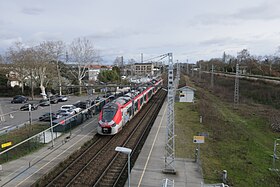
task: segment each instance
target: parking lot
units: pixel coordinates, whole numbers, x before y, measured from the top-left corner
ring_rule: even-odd
[[[19,108],[25,104],[20,103],[20,104],[11,103],[12,98],[0,98],[0,132],[19,127],[20,125],[24,124],[29,121],[29,116],[30,118],[31,116],[32,122],[36,122],[41,115],[50,111],[55,112],[59,110],[62,105],[71,104],[73,104],[78,101],[84,101],[88,99],[90,97],[86,96],[80,96],[82,97],[74,96],[68,96],[68,101],[64,102],[59,102],[56,104],[51,104],[51,106],[39,106],[37,110],[34,110],[30,112],[30,116],[29,115],[29,111],[21,111]],[[36,98],[33,100],[29,100],[28,104],[29,103],[34,103],[38,104],[39,102],[42,98]],[[90,98],[95,99],[94,98],[94,96]]]

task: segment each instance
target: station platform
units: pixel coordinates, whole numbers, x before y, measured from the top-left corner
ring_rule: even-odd
[[[163,172],[165,165],[164,161],[165,147],[166,128],[167,118],[167,102],[164,102],[163,106],[151,130],[138,158],[131,171],[130,178],[130,186],[137,187],[163,187],[164,180],[169,178],[169,185],[165,186],[184,187],[201,187],[202,181],[203,183],[203,178],[196,163],[195,164],[194,159],[189,159],[175,158],[175,166],[176,174],[164,174]],[[128,180],[125,186],[128,187]]]

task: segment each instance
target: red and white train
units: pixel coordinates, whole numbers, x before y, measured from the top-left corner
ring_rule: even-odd
[[[162,84],[163,80],[161,79],[154,79],[148,83],[144,86],[138,87],[138,90],[133,90],[125,95],[114,100],[104,106],[101,111],[99,115],[99,123],[97,128],[98,134],[105,135],[110,135],[117,134],[123,128],[125,124],[137,114],[142,108],[144,104],[148,102],[151,98],[160,88]]]

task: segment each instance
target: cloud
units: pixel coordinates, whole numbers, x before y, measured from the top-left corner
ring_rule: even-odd
[[[24,40],[20,37],[1,37],[0,40],[0,46],[1,46],[0,48],[6,48],[10,47],[16,42],[21,42]]]
[[[196,25],[201,24],[205,26],[212,25],[221,25],[225,26],[230,25],[236,25],[242,23],[240,22],[253,21],[253,20],[260,21],[268,21],[280,19],[279,3],[276,1],[266,1],[258,5],[252,6],[251,4],[243,7],[218,13],[207,13],[196,15],[192,21],[190,22],[194,25]]]
[[[121,28],[117,28],[117,29],[108,30],[104,30],[98,31],[94,33],[88,35],[85,37],[91,38],[95,40],[112,39],[120,39],[126,37],[130,37],[142,35],[144,34],[144,32],[128,29]]]
[[[278,2],[274,1],[268,1],[256,6],[244,8],[241,9],[237,12],[229,16],[232,18],[246,20],[270,20],[279,19],[280,15],[279,9]]]
[[[29,15],[39,15],[40,14],[45,10],[41,8],[32,7],[34,8],[24,8],[22,9],[22,13]]]
[[[218,38],[214,38],[206,40],[200,42],[200,45],[213,46],[213,45],[216,46],[226,46],[231,44],[235,44],[242,45],[247,42],[245,41],[247,40],[237,38],[227,37],[216,37]]]

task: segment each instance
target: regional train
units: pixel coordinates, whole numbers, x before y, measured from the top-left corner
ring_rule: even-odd
[[[154,79],[144,85],[140,86],[136,89],[131,91],[123,96],[116,99],[106,104],[102,109],[99,115],[99,120],[97,130],[98,134],[105,135],[113,135],[118,133],[124,127],[126,123],[134,117],[151,98],[161,88],[163,81],[162,79]]]

